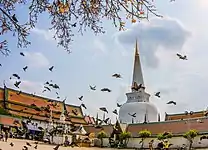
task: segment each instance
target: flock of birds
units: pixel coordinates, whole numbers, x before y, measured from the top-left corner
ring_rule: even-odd
[[[53,88],[54,89],[57,91],[55,91],[57,97],[55,98],[60,99],[59,92],[56,90],[61,90],[58,84],[52,82],[54,81],[50,80],[50,81],[46,81],[44,84],[44,88],[42,92],[42,93],[47,92],[51,92]],[[10,81],[12,79],[16,79],[14,86],[18,89],[20,89],[21,82],[22,84],[21,77],[16,73],[15,73],[10,77]],[[137,85],[136,81],[132,87],[131,86],[132,90],[139,91],[139,89],[144,88],[146,88],[141,84]],[[83,95],[77,98],[82,102],[80,106],[84,108],[85,109],[87,109],[86,105],[83,102],[84,95],[83,97]],[[183,55],[177,53],[178,58],[182,60],[188,60],[186,55],[183,56]],[[112,90],[106,87],[101,89],[102,92],[112,92]],[[121,74],[116,73],[112,75],[112,77],[117,78],[122,78]],[[99,109],[105,113],[108,113],[108,109],[105,107],[100,107]],[[98,90],[96,88],[96,85],[92,86],[93,85],[89,85],[90,90],[94,91]],[[161,92],[156,92],[154,95],[159,98],[161,97]],[[29,67],[30,66],[25,66],[22,68],[25,73]],[[117,109],[112,110],[113,114],[118,115],[118,113]],[[54,66],[52,66],[47,69],[51,72],[53,72]],[[166,103],[176,105],[176,102],[174,101],[170,101]],[[135,118],[136,117],[136,113],[131,114],[129,113],[128,113],[130,116]],[[25,54],[22,52],[20,52],[20,55],[23,57],[25,57]],[[109,118],[108,118],[103,121],[100,121],[107,123],[109,120]],[[122,106],[121,104],[117,103],[117,106],[118,108]],[[21,90],[18,91],[20,92],[17,92],[18,95],[21,94]],[[76,111],[72,112],[76,115],[77,114]],[[35,93],[31,95],[35,96]],[[1,67],[3,65],[1,64],[0,64]],[[65,97],[64,102],[66,99]]]

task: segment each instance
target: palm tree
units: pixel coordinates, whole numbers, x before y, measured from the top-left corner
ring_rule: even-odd
[[[122,132],[119,136],[119,138],[121,142],[122,143],[124,148],[126,148],[129,141],[129,138],[131,138],[131,133],[129,132],[124,132],[126,131]]]
[[[151,136],[151,132],[147,130],[143,130],[139,132],[139,137],[142,138],[141,142],[139,143],[142,143],[141,147],[143,150],[144,146],[144,140],[149,137]]]
[[[101,142],[101,147],[103,147],[103,138],[106,138],[107,136],[107,135],[104,131],[100,131],[97,136],[98,140],[99,138]]]
[[[193,129],[188,131],[182,136],[185,138],[189,141],[189,150],[191,150],[194,138],[198,135],[198,131],[197,131]]]

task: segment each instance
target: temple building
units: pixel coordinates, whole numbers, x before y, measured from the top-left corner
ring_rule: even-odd
[[[151,95],[146,92],[145,91],[145,86],[143,78],[141,65],[140,58],[138,50],[137,42],[136,40],[135,54],[134,65],[133,74],[132,87],[136,85],[142,85],[142,87],[137,90],[136,91],[133,87],[132,90],[130,93],[126,93],[127,98],[127,102],[122,105],[119,111],[119,119],[121,123],[128,123],[126,124],[134,123],[153,122],[158,121],[158,111],[154,104],[152,104],[149,100],[150,96]],[[135,114],[134,116],[131,114]]]
[[[78,126],[82,125],[86,125],[88,124],[85,120],[81,107],[67,104],[64,102],[54,100],[22,92],[17,91],[6,87],[3,88],[0,88],[0,124],[4,126],[18,126],[13,123],[14,120],[21,120],[25,121],[29,118],[34,121],[33,122],[33,128],[35,128],[39,127],[46,128],[51,124],[58,126],[60,124],[72,125],[71,124]],[[32,129],[31,125],[28,127],[31,127]]]

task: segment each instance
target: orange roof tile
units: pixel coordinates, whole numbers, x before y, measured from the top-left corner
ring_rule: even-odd
[[[9,126],[16,126],[20,127],[22,125],[18,124],[14,124],[14,121],[17,120],[20,122],[22,122],[18,119],[6,116],[4,116],[0,115],[0,124],[6,125]]]
[[[139,131],[147,129],[148,130],[154,135],[161,133],[165,132],[163,131],[171,132],[174,134],[182,134],[191,129],[195,129],[200,132],[207,132],[208,130],[207,128],[208,124],[208,119],[204,118],[202,119],[200,119],[204,122],[202,123],[197,122],[197,119],[192,119],[188,121],[189,122],[182,120],[184,121],[173,121],[159,122],[155,123],[141,124],[132,124],[128,125],[127,130],[127,131],[131,132],[133,137],[138,137],[138,133]]]
[[[18,95],[17,92],[17,91],[9,89],[8,90],[8,101],[15,102],[13,103],[18,103],[30,106],[31,104],[35,104],[38,107],[47,107],[45,106],[50,105],[50,107],[52,110],[53,111],[62,112],[63,108],[63,103],[59,101],[52,100],[37,96],[33,96],[29,94],[23,93],[22,93]],[[80,106],[74,106],[66,104],[66,108],[69,113],[70,116],[75,116],[76,118],[76,115],[72,113],[73,112],[71,111],[76,109],[78,114],[78,117],[83,117],[83,114]],[[52,103],[56,103],[58,105],[55,107],[51,106]],[[53,102],[49,102],[49,100],[51,101]]]

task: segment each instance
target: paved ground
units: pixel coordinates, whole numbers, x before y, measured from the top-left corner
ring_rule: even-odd
[[[35,150],[34,145],[35,147],[34,141],[21,140],[17,139],[9,139],[8,142],[6,142],[0,141],[0,150],[22,150],[22,147],[27,144],[25,143],[27,142],[31,143],[32,146],[27,149],[30,150]],[[60,147],[59,150],[70,150],[74,149],[81,150],[111,150],[108,148],[96,148],[92,147],[94,148],[75,147],[74,148],[68,147]],[[56,146],[52,145],[40,144],[38,145],[36,150],[54,150],[52,149]],[[14,145],[12,148],[10,145],[11,142],[15,144]],[[205,149],[201,149],[201,150],[205,150]],[[208,150],[208,148],[206,149],[206,150]],[[124,150],[123,148],[122,150]]]

